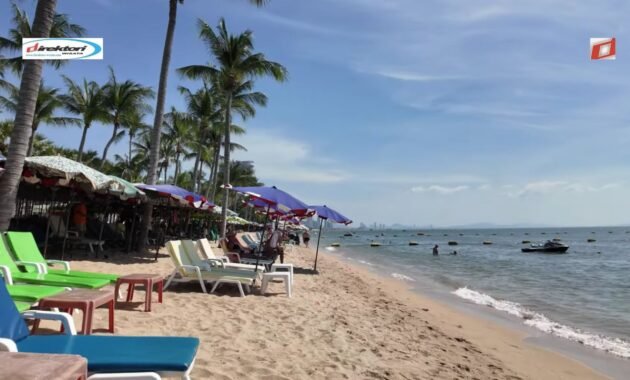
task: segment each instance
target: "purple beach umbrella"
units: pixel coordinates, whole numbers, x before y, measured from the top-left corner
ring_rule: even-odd
[[[320,206],[309,206],[309,209],[314,210],[320,220],[320,225],[319,229],[315,261],[314,266],[314,271],[317,272],[317,265],[318,253],[322,231],[323,220],[329,220],[341,224],[348,225],[352,223],[352,220],[344,216],[338,212],[324,205]]]
[[[292,214],[298,216],[304,216],[308,211],[308,207],[305,203],[284,191],[279,189],[274,186],[270,187],[262,186],[257,187],[234,187],[230,189],[232,190],[247,195],[264,203],[285,214]]]
[[[205,197],[195,193],[189,191],[174,185],[156,185],[136,184],[135,186],[140,189],[148,191],[156,192],[162,195],[171,197],[182,202],[187,202],[194,207],[199,208],[204,204],[208,204],[208,207],[212,207],[215,205],[209,206],[212,202],[208,202]]]

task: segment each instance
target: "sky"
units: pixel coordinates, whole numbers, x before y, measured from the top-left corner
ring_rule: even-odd
[[[579,226],[630,224],[630,205],[626,195],[630,186],[630,67],[627,63],[630,42],[627,18],[630,2],[619,0],[525,0],[333,0],[305,1],[273,0],[263,8],[252,7],[246,0],[186,0],[179,9],[166,105],[184,109],[176,85],[198,86],[174,73],[177,67],[210,62],[210,55],[197,36],[197,18],[215,26],[223,16],[231,32],[254,31],[255,48],[288,68],[290,81],[280,84],[267,80],[258,81],[257,89],[269,95],[269,106],[259,109],[255,118],[241,123],[249,132],[235,140],[249,149],[236,154],[236,159],[253,160],[262,182],[283,188],[310,204],[327,204],[358,222],[442,226],[481,223]],[[43,75],[47,85],[62,87],[60,72],[78,81],[85,77],[104,84],[111,64],[120,79],[131,79],[156,89],[168,11],[167,0],[59,0],[57,9],[87,29],[86,37],[104,37],[104,60],[72,62],[58,72],[47,66]],[[617,61],[591,61],[589,43],[590,37],[617,37]],[[78,148],[80,130],[42,127],[40,132],[61,145]],[[113,127],[95,125],[88,133],[87,147],[101,151]],[[9,1],[0,5],[0,33],[5,36],[10,21]],[[18,4],[33,14],[34,0],[18,0]],[[123,141],[112,152],[125,153]]]

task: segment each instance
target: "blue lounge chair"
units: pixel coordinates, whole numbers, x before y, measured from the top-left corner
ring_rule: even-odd
[[[64,313],[37,311],[26,311],[21,316],[8,293],[4,284],[0,284],[0,351],[52,354],[73,354],[85,357],[88,362],[88,371],[92,378],[106,378],[110,376],[119,379],[131,378],[158,379],[162,376],[180,376],[184,379],[189,379],[199,343],[198,337],[149,337],[77,335],[71,315]],[[64,326],[65,335],[29,335],[29,331],[24,319],[46,319],[60,321]]]

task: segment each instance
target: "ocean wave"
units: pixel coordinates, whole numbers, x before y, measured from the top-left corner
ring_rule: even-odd
[[[415,282],[416,281],[412,278],[408,276],[402,274],[396,273],[392,273],[391,276],[399,280],[407,281],[411,282]]]
[[[374,266],[374,264],[370,262],[364,260],[360,260],[359,258],[358,262],[364,265],[370,266]]]
[[[630,342],[617,338],[586,332],[579,329],[564,325],[551,320],[542,314],[528,309],[517,303],[503,300],[498,300],[486,294],[464,287],[456,290],[452,293],[459,297],[473,302],[477,304],[490,307],[517,317],[523,319],[525,324],[547,333],[560,337],[625,358],[630,358]]]

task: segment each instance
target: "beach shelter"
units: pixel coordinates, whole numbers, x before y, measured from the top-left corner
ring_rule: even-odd
[[[320,223],[318,237],[316,252],[316,256],[314,266],[314,271],[317,271],[317,263],[319,246],[322,233],[322,229],[323,221],[327,220],[347,225],[352,223],[352,220],[344,216],[338,212],[324,205],[321,206],[309,206],[310,209],[314,210],[320,220]]]
[[[84,190],[93,192],[105,189],[116,182],[111,176],[100,172],[86,165],[61,156],[37,156],[33,157],[27,157],[24,164],[23,181],[33,184],[41,182],[44,178],[57,180],[56,185],[63,186],[70,186],[72,182]]]
[[[108,193],[111,191],[119,191],[122,185],[112,177],[79,162],[60,156],[36,156],[26,158],[22,175],[22,180],[27,183],[32,184],[41,184],[51,187],[74,187],[79,188],[87,192],[96,193],[94,192]],[[45,234],[44,253],[47,253],[50,225],[50,215],[49,215]],[[65,251],[67,236],[68,235],[64,234],[62,253],[62,258]],[[68,225],[70,214],[68,213],[64,225]],[[55,191],[52,191],[52,198],[53,202],[55,197]]]

